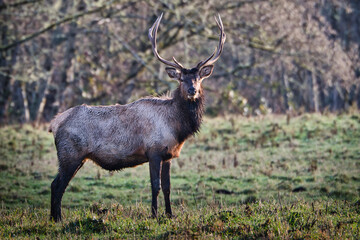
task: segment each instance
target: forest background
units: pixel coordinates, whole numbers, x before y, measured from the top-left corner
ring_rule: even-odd
[[[173,55],[188,68],[209,56],[214,50],[218,41],[218,31],[214,17],[218,12],[222,18],[227,36],[224,51],[212,77],[204,82],[207,98],[206,113],[211,116],[222,115],[228,113],[241,114],[245,116],[258,115],[269,113],[291,113],[345,111],[352,107],[360,108],[360,1],[324,0],[320,1],[284,0],[266,1],[262,0],[224,1],[207,1],[193,0],[167,1],[99,0],[95,1],[37,0],[7,1],[0,0],[1,21],[0,58],[0,124],[35,122],[48,122],[58,113],[78,104],[105,105],[118,103],[125,104],[144,96],[164,94],[177,87],[177,82],[168,78],[162,65],[153,56],[147,34],[149,28],[160,13],[165,12],[158,36],[160,54],[169,60]]]

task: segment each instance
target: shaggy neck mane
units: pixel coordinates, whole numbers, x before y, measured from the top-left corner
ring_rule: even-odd
[[[173,101],[177,104],[177,108],[179,112],[177,115],[178,119],[177,120],[180,127],[177,138],[179,142],[182,142],[192,135],[196,134],[199,130],[202,122],[202,118],[204,110],[204,95],[202,89],[199,92],[199,97],[194,101],[189,100],[185,99],[181,96],[181,91],[179,86],[174,92]]]

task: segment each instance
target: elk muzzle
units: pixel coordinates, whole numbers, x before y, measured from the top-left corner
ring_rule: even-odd
[[[194,87],[190,87],[187,91],[187,95],[188,99],[192,100],[193,101],[195,100],[197,95],[197,91]]]

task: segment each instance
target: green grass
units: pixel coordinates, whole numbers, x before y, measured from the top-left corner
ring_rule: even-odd
[[[359,230],[360,214],[359,201],[354,203],[330,200],[332,201],[306,203],[301,201],[285,206],[275,202],[259,202],[251,204],[244,204],[227,207],[221,206],[214,202],[206,207],[194,210],[186,206],[179,205],[174,208],[178,215],[171,219],[161,216],[156,220],[149,217],[149,207],[140,204],[125,206],[119,204],[105,205],[94,205],[89,207],[66,210],[64,214],[66,219],[63,223],[54,223],[48,220],[48,210],[36,208],[24,208],[10,211],[2,210],[0,222],[1,238],[34,238],[34,236],[44,239],[65,238],[157,238],[193,238],[197,237],[213,239],[226,238],[246,238],[250,239],[269,238],[301,239],[308,238],[326,239],[331,238],[340,239],[358,239],[360,235]]]
[[[200,133],[185,144],[180,158],[173,160],[171,172],[172,190],[172,203],[176,217],[168,220],[162,216],[157,219],[150,219],[151,196],[148,164],[111,173],[101,169],[89,160],[71,182],[64,195],[63,202],[63,222],[55,224],[49,221],[50,195],[50,185],[57,172],[56,153],[52,135],[46,132],[46,126],[34,128],[29,125],[19,126],[8,126],[0,129],[0,238],[86,238],[90,237],[127,238],[167,238],[171,237],[230,238],[353,238],[360,239],[360,115],[356,113],[341,115],[303,115],[287,121],[286,116],[272,116],[253,118],[233,116],[205,119]],[[159,199],[160,212],[165,211],[161,193]]]

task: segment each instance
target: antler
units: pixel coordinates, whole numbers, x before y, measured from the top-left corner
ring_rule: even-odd
[[[226,35],[224,31],[224,27],[219,13],[218,16],[218,21],[215,16],[215,20],[221,32],[220,33],[220,37],[219,44],[217,48],[211,56],[204,61],[199,62],[199,63],[197,66],[198,69],[204,66],[213,64],[214,63],[218,60],[222,52],[224,44],[226,39]]]
[[[165,64],[181,70],[181,69],[185,68],[175,59],[175,57],[172,58],[174,62],[174,63],[169,61],[162,58],[157,51],[157,46],[156,41],[157,31],[163,15],[163,12],[157,19],[149,30],[148,37],[152,44],[152,49],[154,53],[154,54],[161,62]],[[218,15],[218,19],[215,18],[216,23],[220,30],[220,38],[218,47],[217,47],[212,55],[204,61],[200,61],[197,66],[198,69],[204,66],[214,64],[219,58],[222,52],[224,44],[226,39],[226,35],[224,31],[224,28],[220,15]]]
[[[149,30],[148,37],[152,44],[152,49],[154,54],[161,62],[165,64],[181,70],[181,69],[185,68],[173,57],[173,59],[174,63],[173,63],[162,58],[157,51],[157,46],[156,41],[157,31],[161,20],[163,15],[163,13],[161,13],[161,14],[154,23],[152,27]]]

